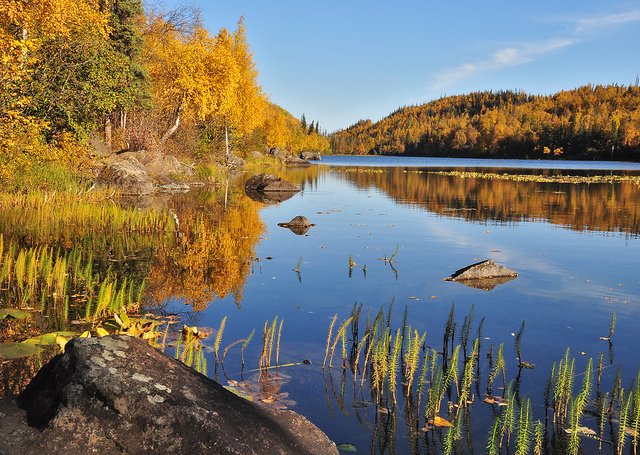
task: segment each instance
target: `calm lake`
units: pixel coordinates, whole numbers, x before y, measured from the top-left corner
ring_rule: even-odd
[[[531,399],[533,419],[545,421],[544,392],[553,364],[563,358],[568,347],[575,358],[575,394],[590,357],[596,369],[601,352],[604,356],[601,390],[611,392],[619,368],[623,387],[630,388],[640,366],[637,327],[640,316],[640,185],[625,180],[602,183],[572,183],[503,177],[507,174],[546,176],[639,176],[640,165],[631,163],[523,161],[358,157],[328,157],[309,168],[278,169],[274,172],[304,188],[288,200],[270,205],[251,201],[243,192],[244,176],[229,184],[226,209],[222,192],[214,196],[196,191],[164,201],[181,219],[201,210],[218,211],[215,239],[233,238],[216,250],[212,271],[172,277],[170,268],[156,259],[150,265],[146,299],[161,304],[162,313],[179,315],[185,324],[216,329],[227,316],[222,348],[256,331],[246,350],[247,365],[242,371],[238,346],[229,349],[223,368],[215,371],[212,349],[207,350],[208,375],[280,406],[286,406],[306,416],[338,444],[351,444],[360,453],[440,453],[446,427],[423,432],[424,417],[414,420],[415,406],[400,398],[394,410],[389,400],[377,407],[360,375],[342,367],[342,342],[338,339],[333,367],[322,369],[329,326],[337,313],[333,337],[341,323],[361,304],[360,330],[382,310],[392,333],[405,324],[427,336],[421,349],[442,351],[444,328],[453,305],[457,324],[453,344],[460,344],[465,316],[470,326],[469,352],[482,319],[477,371],[462,439],[456,443],[457,453],[483,453],[497,407],[482,402],[490,369],[489,349],[494,354],[503,343],[507,382],[513,381],[519,400]],[[488,290],[442,280],[460,268],[490,258],[517,271],[518,277]],[[276,317],[283,322],[279,351],[279,368],[268,381],[256,381],[264,324]],[[302,236],[277,225],[301,214],[315,224]],[[526,325],[520,337],[522,360],[536,365],[534,369],[519,368],[514,342],[524,320]],[[597,453],[598,442],[584,437],[581,445],[587,453]],[[563,453],[563,444],[549,434],[551,453]],[[451,419],[451,408],[445,395],[439,415]],[[597,430],[596,418],[587,412],[581,424]],[[608,336],[613,312],[617,319],[611,342],[600,339]],[[492,394],[503,395],[503,378],[499,375]],[[475,172],[493,173],[504,178],[480,178]],[[349,331],[345,348],[351,352],[353,339]],[[420,406],[423,414],[427,399],[423,397]],[[612,453],[611,445],[605,444],[604,453]],[[211,348],[212,336],[204,342]]]
[[[486,351],[503,343],[508,382],[519,377],[513,338],[526,320],[522,341],[522,359],[535,364],[535,369],[522,369],[519,379],[519,396],[532,398],[534,418],[544,419],[543,393],[553,363],[563,358],[567,347],[576,358],[576,384],[590,357],[597,363],[600,352],[606,355],[602,382],[609,388],[620,366],[625,387],[630,385],[640,365],[637,329],[640,312],[640,187],[634,182],[595,184],[540,183],[468,178],[427,173],[433,170],[479,170],[487,172],[558,175],[638,174],[638,164],[386,158],[370,157],[330,157],[309,169],[282,170],[279,174],[303,187],[303,191],[282,203],[259,209],[264,227],[252,253],[259,260],[225,298],[215,300],[200,312],[188,312],[193,324],[216,328],[223,317],[228,316],[224,337],[228,342],[245,337],[253,327],[260,336],[264,322],[277,316],[284,321],[280,350],[280,363],[312,362],[280,369],[282,397],[296,403],[291,407],[311,419],[337,443],[352,443],[360,453],[423,453],[435,450],[426,432],[417,441],[409,435],[402,403],[393,423],[354,388],[351,371],[343,377],[342,367],[321,370],[331,316],[338,314],[338,324],[349,316],[355,303],[363,305],[362,325],[368,311],[374,318],[379,309],[391,313],[391,328],[401,327],[406,307],[408,325],[426,334],[426,346],[442,350],[443,328],[453,304],[458,328],[473,308],[473,338],[483,317],[480,364],[480,394],[472,408],[471,429],[474,438],[466,443],[482,451],[493,415],[492,407],[480,401],[489,369]],[[518,278],[488,291],[442,280],[457,269],[488,257],[519,272]],[[301,214],[316,224],[303,236],[277,225]],[[618,318],[611,346],[599,337],[607,335],[613,311]],[[240,381],[239,368],[228,360],[224,367],[229,378]],[[179,299],[167,304],[167,311],[189,311]],[[240,201],[245,197],[238,188],[233,199]],[[380,260],[396,253],[393,264]],[[597,447],[586,440],[583,445],[588,451]],[[260,349],[260,340],[252,348]]]

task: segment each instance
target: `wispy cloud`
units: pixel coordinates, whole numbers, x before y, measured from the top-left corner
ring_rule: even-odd
[[[431,90],[440,90],[458,81],[463,80],[480,73],[500,69],[505,67],[516,66],[534,61],[549,53],[575,44],[578,40],[575,38],[568,38],[564,39],[553,39],[543,42],[529,43],[518,46],[504,48],[496,52],[484,60],[471,63],[467,63],[444,71],[436,75]]]
[[[636,22],[640,22],[640,10],[633,10],[627,12],[594,17],[586,18],[581,18],[576,20],[576,33],[580,33],[596,29],[607,28],[619,25]]]
[[[526,43],[516,46],[506,47],[479,61],[466,63],[443,71],[435,75],[433,82],[429,88],[434,92],[448,87],[459,81],[468,79],[478,74],[524,64],[538,60],[548,54],[563,48],[566,48],[586,39],[585,35],[590,32],[636,22],[640,22],[640,9],[625,12],[606,15],[570,19],[565,17],[561,20],[573,23],[574,27],[567,37],[561,38],[554,38],[541,42]]]

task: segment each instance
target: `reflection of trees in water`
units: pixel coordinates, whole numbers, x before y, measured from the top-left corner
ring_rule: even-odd
[[[631,182],[609,184],[570,184],[508,181],[458,177],[412,172],[406,172],[401,168],[376,172],[344,172],[339,175],[361,187],[376,187],[400,202],[419,206],[442,215],[474,221],[489,221],[512,222],[541,219],[576,230],[619,231],[634,234],[640,233],[640,188]]]
[[[189,201],[177,199],[173,205],[180,222],[181,235],[177,246],[158,250],[157,258],[148,276],[148,291],[154,301],[161,302],[170,298],[184,299],[186,303],[193,305],[195,310],[203,310],[215,297],[224,298],[230,293],[234,295],[237,304],[240,305],[244,283],[251,268],[255,247],[264,228],[258,212],[261,205],[244,196],[239,196],[225,209],[224,204],[204,199],[193,198]]]

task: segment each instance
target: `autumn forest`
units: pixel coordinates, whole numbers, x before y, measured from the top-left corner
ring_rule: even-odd
[[[143,10],[142,0],[47,0],[32,2],[9,0],[0,3],[0,171],[0,181],[12,185],[35,183],[38,179],[38,167],[55,165],[77,173],[87,172],[89,146],[96,137],[103,140],[111,150],[163,150],[196,161],[215,160],[222,150],[226,134],[233,152],[241,154],[267,147],[280,147],[296,152],[302,150],[327,151],[328,141],[316,128],[310,128],[270,101],[259,85],[257,73],[241,17],[234,32],[222,28],[214,35],[204,28],[197,10],[191,8]]]
[[[531,159],[552,158],[567,158],[585,160],[638,160],[640,156],[640,87],[636,84],[629,86],[586,86],[548,96],[535,96],[516,91],[480,92],[442,98],[422,105],[403,107],[376,123],[366,119],[332,135],[331,146],[335,154],[394,154],[424,156],[527,158]]]

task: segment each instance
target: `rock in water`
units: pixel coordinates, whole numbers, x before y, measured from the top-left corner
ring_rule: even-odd
[[[248,179],[245,185],[245,190],[250,190],[264,192],[296,192],[301,191],[299,187],[279,177],[269,174],[257,174]]]
[[[304,151],[299,153],[299,158],[303,159],[304,160],[310,160],[314,161],[321,160],[321,154],[318,152],[316,152]]]
[[[311,227],[316,225],[312,223],[305,217],[300,215],[295,217],[287,223],[278,223],[278,226],[288,228],[293,232],[298,235],[302,235],[306,233]]]
[[[518,273],[504,266],[496,264],[491,258],[468,266],[458,270],[444,280],[449,281],[455,281],[460,282],[501,278],[514,278],[518,276]]]
[[[178,361],[157,351],[140,339],[119,335],[100,338],[76,338],[68,343],[64,355],[60,355],[44,366],[19,397],[18,404],[25,410],[30,426],[5,425],[8,410],[13,409],[0,400],[0,453],[33,454],[51,453],[60,454],[98,453],[103,454],[294,454],[338,454],[336,446],[316,427],[303,417],[291,411],[273,411],[262,408],[230,392],[220,385]],[[12,429],[11,435],[4,434],[4,427]],[[17,416],[12,422],[20,422],[21,416]]]
[[[307,160],[303,159],[296,156],[290,156],[286,158],[285,157],[284,163],[289,166],[309,166],[312,164]]]

